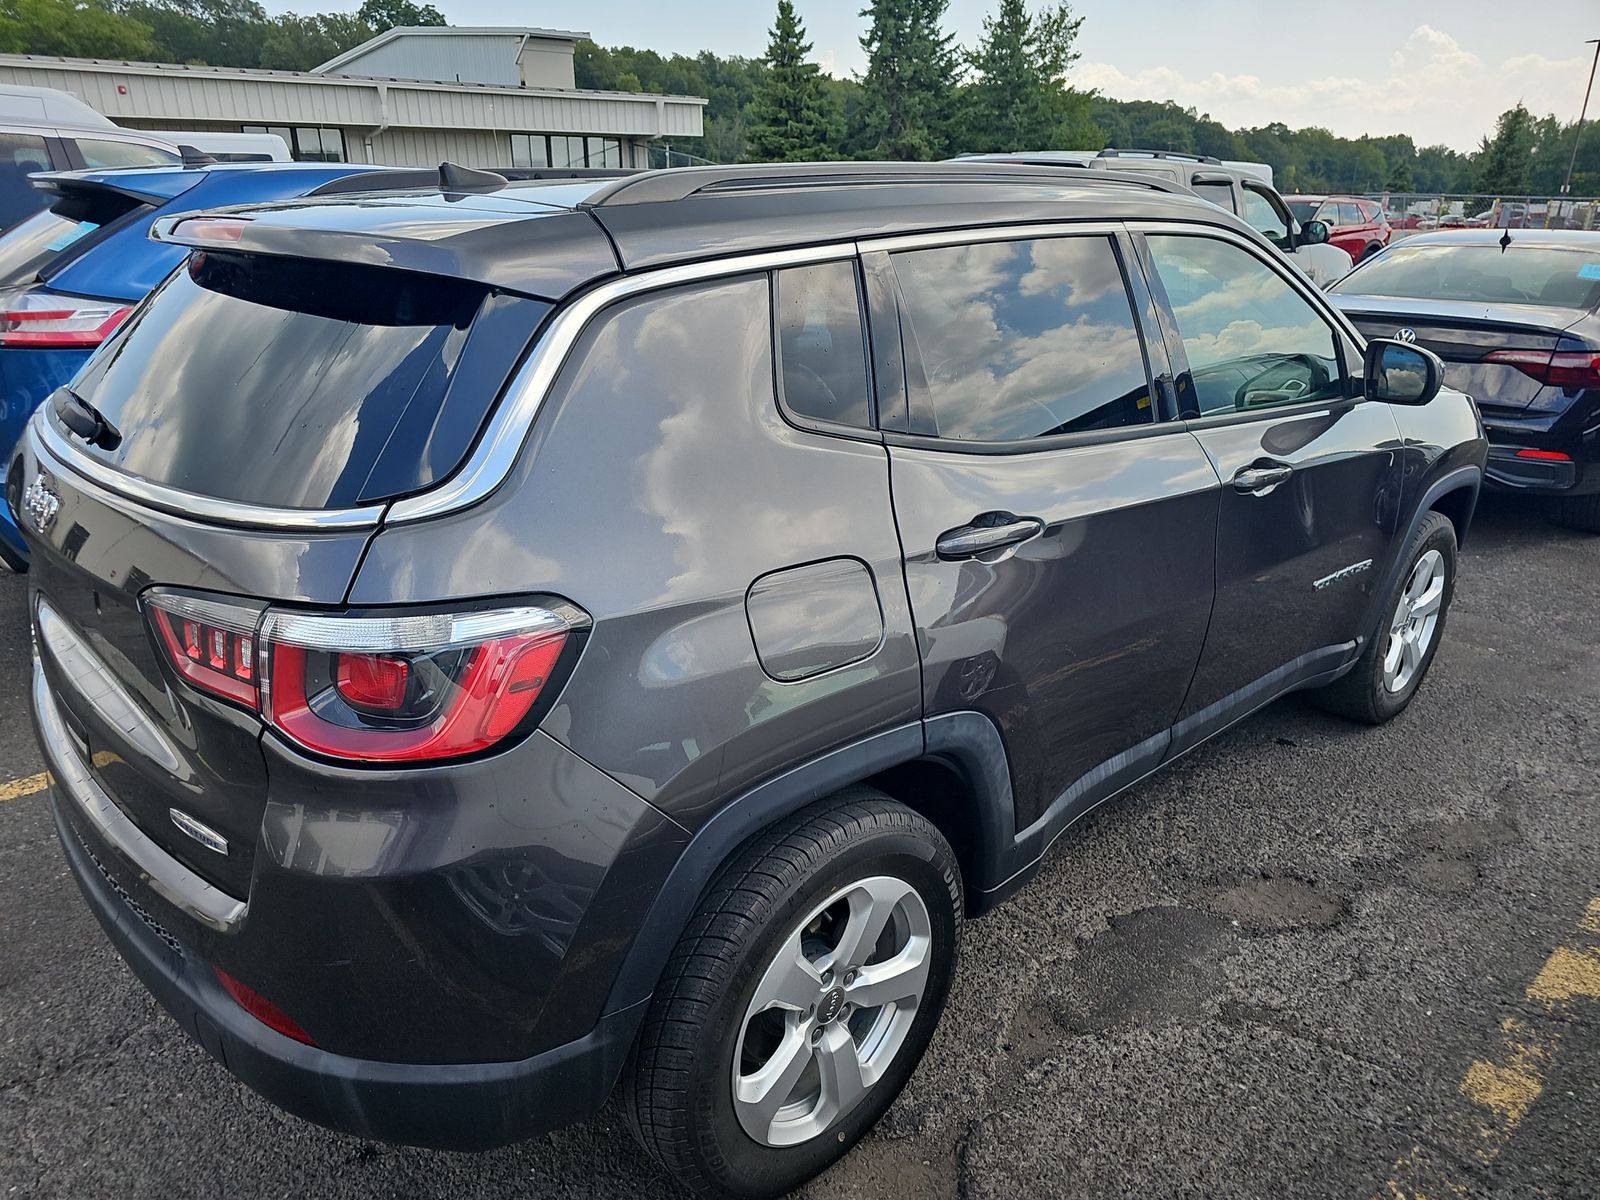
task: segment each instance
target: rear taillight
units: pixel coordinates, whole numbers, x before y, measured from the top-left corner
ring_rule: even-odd
[[[94,348],[108,338],[130,313],[132,307],[118,302],[90,299],[40,291],[29,291],[7,300],[0,310],[0,345],[39,348]]]
[[[422,762],[479,752],[532,725],[538,703],[557,675],[582,615],[533,605],[454,613],[347,616],[274,609],[164,592],[145,595],[145,605],[158,640],[177,674],[199,689],[254,710],[288,739],[316,753],[343,759],[374,762]]]
[[[1543,384],[1570,390],[1600,387],[1600,353],[1586,351],[1508,350],[1496,350],[1485,356],[1484,361],[1513,367]]]

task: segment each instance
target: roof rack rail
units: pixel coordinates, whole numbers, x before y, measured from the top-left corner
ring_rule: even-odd
[[[1221,165],[1221,160],[1213,156],[1173,151],[1136,149],[1138,148],[1122,149],[1108,147],[1098,152],[1097,157],[1106,158],[1126,157],[1163,159],[1195,162],[1212,165]]]
[[[671,168],[641,172],[599,189],[583,202],[586,207],[605,207],[682,200],[697,194],[801,186],[841,186],[892,183],[977,182],[1007,179],[1018,182],[1061,182],[1061,173],[1058,167],[978,161],[947,161],[943,162],[865,162],[791,163]],[[1074,174],[1073,184],[1149,187],[1158,190],[1175,190],[1162,181],[1101,174],[1093,176]]]
[[[381,190],[406,190],[441,187],[441,170],[434,168],[375,168],[330,180],[309,192],[313,196],[320,196]],[[507,182],[573,179],[619,179],[639,172],[635,170],[604,168],[514,168],[495,167],[475,174],[492,174]],[[461,191],[459,187],[447,187],[442,190]]]

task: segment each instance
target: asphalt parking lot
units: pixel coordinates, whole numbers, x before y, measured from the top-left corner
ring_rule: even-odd
[[[1600,613],[1600,538],[1560,531],[1518,504],[1487,501],[1467,550],[1443,649],[1413,708],[1385,729],[1370,732],[1324,716],[1296,697],[1276,705],[1093,816],[1010,906],[969,928],[960,975],[938,1038],[904,1096],[864,1145],[805,1192],[808,1197],[1513,1197],[1600,1196]],[[109,949],[67,874],[52,832],[26,713],[28,650],[21,579],[0,578],[0,1191],[36,1197],[665,1197],[679,1194],[635,1147],[614,1107],[594,1123],[486,1156],[447,1155],[363,1143],[296,1121],[255,1098],[186,1040]]]

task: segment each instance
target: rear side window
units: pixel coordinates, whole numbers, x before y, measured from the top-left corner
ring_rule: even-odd
[[[30,185],[28,174],[49,170],[52,164],[44,138],[25,134],[0,133],[0,228],[9,227],[24,217],[43,208],[46,202],[45,196]]]
[[[109,168],[163,166],[179,164],[182,157],[167,150],[138,143],[109,139],[78,137],[75,142],[88,168]]]
[[[908,252],[892,255],[903,299],[902,330],[909,356],[919,356],[935,433],[947,439],[1000,442],[1147,424],[1154,416],[1141,344],[1117,255],[1109,237],[1079,236],[976,244]]]
[[[548,304],[494,293],[468,282],[367,267],[212,252],[194,255],[86,366],[74,389],[123,434],[117,449],[79,448],[137,476],[197,494],[254,504],[301,508],[337,507],[376,502],[424,488],[446,476],[463,459]]]
[[[793,414],[802,418],[868,428],[871,424],[865,341],[853,262],[835,262],[783,270],[776,273],[776,313],[782,402]]]
[[[1225,182],[1194,182],[1193,189],[1201,198],[1230,212],[1234,211],[1232,184]]]

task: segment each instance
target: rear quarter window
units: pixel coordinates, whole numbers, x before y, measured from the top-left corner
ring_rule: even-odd
[[[79,448],[135,476],[204,496],[277,507],[321,508],[373,503],[425,488],[442,479],[464,458],[548,305],[460,281],[374,268],[212,252],[193,255],[92,359],[73,388],[123,434],[115,450]]]

